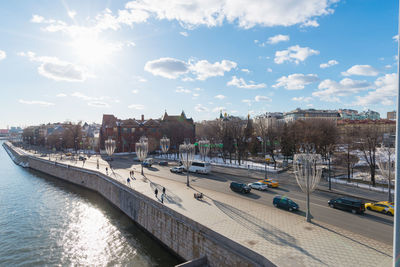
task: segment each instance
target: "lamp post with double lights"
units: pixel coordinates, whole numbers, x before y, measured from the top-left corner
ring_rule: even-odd
[[[143,163],[147,156],[148,152],[148,138],[144,136],[142,136],[136,144],[135,146],[136,152],[136,154],[141,163],[141,174],[144,175],[143,168]]]
[[[210,141],[206,139],[205,139],[198,141],[199,149],[200,153],[203,158],[204,162],[205,160],[205,158],[208,154],[210,150]]]
[[[111,163],[110,163],[112,159],[111,157],[113,154],[115,150],[116,146],[115,140],[112,140],[110,137],[109,139],[105,141],[105,146],[106,152],[109,158],[108,157],[110,169],[112,169]]]
[[[320,165],[321,161],[321,154],[316,154],[313,145],[305,144],[300,151],[303,153],[295,154],[294,156],[293,163],[297,182],[302,191],[306,194],[306,204],[307,208],[306,217],[307,222],[311,222],[312,216],[310,210],[310,195],[315,189],[319,183],[321,176],[322,169]]]
[[[185,141],[185,143],[180,145],[179,147],[179,151],[180,159],[184,166],[186,170],[187,174],[187,186],[189,186],[189,169],[191,166],[194,158],[195,152],[195,146],[188,141]]]
[[[170,139],[165,136],[162,136],[164,137],[160,139],[160,145],[162,152],[164,155],[168,152],[170,145]]]

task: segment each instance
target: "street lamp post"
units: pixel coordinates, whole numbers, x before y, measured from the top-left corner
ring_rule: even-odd
[[[148,153],[148,138],[144,136],[142,136],[139,141],[140,142],[137,142],[135,146],[136,150],[136,153],[141,163],[141,173],[143,176],[143,162],[146,158]]]
[[[185,142],[185,143],[180,145],[179,147],[179,151],[180,159],[182,162],[187,172],[187,186],[189,186],[189,169],[191,166],[194,158],[195,152],[195,146],[189,142]]]
[[[162,136],[164,137],[160,139],[160,145],[162,152],[164,155],[168,152],[170,145],[170,139],[165,136]]]
[[[331,153],[329,150],[327,154],[328,162],[328,178],[329,186],[329,190],[331,190]]]
[[[310,194],[314,191],[318,184],[320,180],[321,174],[321,169],[319,165],[321,161],[321,155],[317,154],[311,150],[308,145],[303,151],[303,153],[297,154],[294,155],[293,163],[297,182],[302,191],[306,194],[306,201],[307,209],[306,218],[307,222],[311,222],[312,216],[310,212]]]
[[[205,162],[205,158],[208,154],[210,149],[210,141],[206,140],[208,139],[203,139],[198,142],[200,154],[204,159]]]
[[[378,158],[377,156],[378,162],[378,166],[382,174],[388,181],[388,201],[390,202],[394,201],[392,200],[391,187],[391,180],[394,175],[395,171],[393,158],[394,152],[395,152],[393,148],[387,147],[386,148],[383,144],[382,146],[378,151]]]
[[[107,155],[109,156],[109,160],[113,159],[111,157],[115,150],[116,146],[115,140],[112,140],[110,137],[109,139],[105,141],[105,147]],[[109,163],[110,167],[111,169],[111,163]]]

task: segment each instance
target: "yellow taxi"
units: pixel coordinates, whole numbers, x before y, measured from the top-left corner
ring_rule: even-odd
[[[381,202],[376,202],[382,204],[390,205],[394,206],[394,202],[384,201],[379,201]]]
[[[386,203],[378,202],[376,203],[366,203],[365,206],[366,209],[375,211],[387,214],[393,216],[394,214],[394,206]],[[383,202],[385,202],[384,200]]]
[[[269,179],[264,179],[257,181],[265,184],[269,186],[267,187],[271,187],[275,188],[279,186],[279,183],[276,181]]]

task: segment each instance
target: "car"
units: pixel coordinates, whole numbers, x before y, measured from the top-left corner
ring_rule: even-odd
[[[230,187],[232,191],[243,193],[250,193],[251,189],[248,185],[242,183],[232,182],[231,181]]]
[[[66,155],[64,156],[72,156],[72,153],[68,152],[64,154]]]
[[[147,158],[142,162],[142,166],[147,167],[151,167],[154,162],[154,159],[152,158]]]
[[[260,182],[255,182],[253,183],[249,183],[248,186],[253,189],[261,190],[263,191],[268,189],[268,185],[265,184]]]
[[[277,181],[269,179],[265,178],[267,179],[258,180],[260,181],[257,181],[265,184],[269,187],[273,187],[274,188],[279,187],[279,183]]]
[[[168,162],[166,161],[160,161],[159,164],[161,166],[168,166]]]
[[[386,201],[384,201],[375,203],[365,203],[365,208],[369,210],[380,212],[385,214],[393,216],[394,214],[394,206],[386,203],[390,203]]]
[[[278,195],[274,197],[273,201],[273,205],[278,208],[282,208],[286,209],[290,211],[295,211],[299,210],[299,205],[292,200],[285,196],[282,196]]]
[[[184,167],[182,166],[177,166],[170,168],[170,172],[175,173],[183,173],[184,169]]]
[[[381,202],[376,202],[382,204],[390,205],[394,206],[394,202],[384,201],[379,201]]]
[[[47,154],[43,153],[39,156],[42,157],[47,157]]]
[[[343,210],[350,211],[354,214],[358,213],[362,215],[365,211],[365,205],[363,201],[361,200],[356,199],[347,197],[337,197],[328,201],[328,205],[332,208],[335,208]]]
[[[80,156],[78,157],[79,161],[86,161],[87,159],[87,158],[83,156]]]

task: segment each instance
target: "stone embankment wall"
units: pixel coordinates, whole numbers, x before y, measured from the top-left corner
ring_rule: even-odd
[[[11,144],[5,142],[4,146],[16,163],[25,162],[31,168],[51,175],[69,182],[80,185],[86,188],[96,191],[121,210],[135,222],[146,230],[176,254],[186,260],[190,260],[206,256],[208,264],[212,266],[275,266],[264,257],[245,247],[223,236],[179,213],[148,197],[98,172],[85,169],[52,162],[47,160],[18,153]]]

